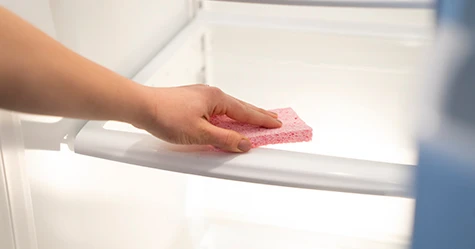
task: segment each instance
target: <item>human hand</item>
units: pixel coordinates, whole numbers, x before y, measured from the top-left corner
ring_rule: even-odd
[[[263,110],[252,105],[239,100],[226,94],[218,88],[212,87],[205,85],[190,85],[186,86],[165,88],[148,88],[149,95],[148,101],[150,108],[147,117],[139,123],[134,125],[139,128],[147,130],[148,132],[157,137],[171,143],[191,145],[191,144],[212,145],[220,149],[231,152],[248,152],[251,148],[251,144],[249,140],[241,134],[234,131],[217,127],[208,122],[209,118],[214,115],[226,115],[235,120],[268,128],[279,128],[282,124],[277,118],[277,114]]]

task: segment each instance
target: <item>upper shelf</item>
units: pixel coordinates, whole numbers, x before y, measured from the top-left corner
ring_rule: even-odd
[[[209,0],[207,1],[224,2],[254,3],[265,4],[295,5],[304,6],[315,6],[348,7],[371,8],[432,8],[435,0]]]
[[[430,31],[416,27],[366,23],[362,26],[349,22],[334,22],[297,19],[273,17],[233,15],[211,12],[203,12],[190,24],[133,79],[140,83],[155,86],[169,86],[204,82],[217,86],[232,95],[267,109],[291,106],[314,130],[313,142],[307,143],[276,145],[255,149],[248,153],[238,155],[206,151],[200,146],[182,146],[165,143],[143,131],[123,123],[113,122],[89,122],[76,137],[74,150],[78,153],[149,167],[191,174],[276,185],[394,196],[412,197],[412,183],[414,167],[417,157],[415,139],[411,136],[412,112],[411,98],[417,84],[417,69],[430,42]]]

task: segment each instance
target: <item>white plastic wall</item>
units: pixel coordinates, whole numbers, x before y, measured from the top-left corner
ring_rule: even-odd
[[[0,0],[0,5],[1,5],[21,16],[23,18],[32,23],[44,32],[51,36],[55,37],[55,30],[49,4],[49,0]]]
[[[187,243],[186,237],[174,237],[183,230],[186,176],[76,155],[70,151],[61,137],[45,140],[44,133],[52,130],[51,125],[62,134],[75,131],[81,126],[81,122],[49,119],[48,123],[39,123],[37,129],[27,129],[27,145],[26,156],[31,182],[39,249],[114,248],[165,248],[176,243]],[[0,0],[5,5],[29,20],[71,48],[87,57],[100,63],[123,75],[130,77],[183,26],[190,15],[187,2],[179,0],[122,0],[78,0],[72,1]],[[400,213],[400,206],[412,206],[412,200],[366,196],[350,196],[346,194],[293,189],[209,179],[195,178],[191,185],[193,191],[188,193],[190,214],[221,218],[232,218],[245,222],[288,227],[298,230],[315,230],[319,232],[352,233],[364,237],[365,233],[385,239],[377,229],[386,226],[384,217]],[[397,15],[390,19],[381,18],[388,13],[369,15],[364,11],[339,14],[341,10],[326,10],[306,13],[324,20],[333,20],[338,17],[366,22],[380,20],[410,25],[426,19],[427,15],[418,11]],[[259,14],[272,16],[287,10],[280,7],[270,11],[267,7],[258,8]],[[407,227],[406,221],[411,217],[403,215],[400,221],[389,224],[395,230]],[[218,7],[233,13],[242,13],[244,8],[230,9],[219,5]],[[52,143],[50,151],[34,149],[48,143]],[[36,11],[26,11],[33,3],[48,7],[38,7]],[[377,222],[368,223],[365,218],[372,215]],[[349,211],[345,210],[349,205],[355,208]],[[371,210],[366,209],[368,204],[373,205]],[[345,223],[353,226],[340,227]],[[330,202],[321,203],[322,198]]]
[[[36,228],[34,222],[31,194],[28,177],[24,161],[25,161],[24,151],[20,120],[18,116],[11,112],[0,109],[0,248],[5,249],[37,249]]]
[[[146,64],[180,28],[184,26],[190,14],[189,0],[124,0],[120,1],[112,0],[80,0],[72,1],[50,0],[51,9],[58,40],[83,55],[125,76],[131,76]]]
[[[64,144],[61,134],[74,133],[83,123],[82,121],[55,119],[25,115],[25,137],[27,148],[25,152],[32,193],[34,212],[38,238],[39,249],[128,248],[166,248],[177,242],[184,243],[183,239],[175,237],[182,225],[184,210],[185,177],[180,175],[142,168],[76,155]],[[131,77],[185,25],[191,16],[189,0],[78,0],[72,1],[50,0],[0,0],[0,4],[18,14],[75,51],[127,77]],[[50,150],[36,149],[51,143]],[[50,138],[42,134],[55,135]]]

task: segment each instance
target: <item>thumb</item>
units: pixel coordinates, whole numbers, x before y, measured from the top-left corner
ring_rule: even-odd
[[[252,147],[250,140],[245,137],[237,132],[232,130],[224,129],[216,126],[206,121],[205,130],[206,136],[204,136],[205,141],[200,141],[205,144],[210,144],[220,149],[231,152],[245,152],[249,151]]]

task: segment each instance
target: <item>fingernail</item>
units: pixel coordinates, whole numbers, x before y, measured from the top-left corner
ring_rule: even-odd
[[[269,112],[271,115],[272,116],[275,118],[279,117],[278,116],[278,114],[274,112],[269,111]]]
[[[282,124],[282,121],[278,120],[280,119],[275,119],[281,124]]]
[[[242,139],[239,143],[238,145],[238,149],[243,152],[246,152],[250,150],[251,149],[251,145],[250,141],[246,139]]]

